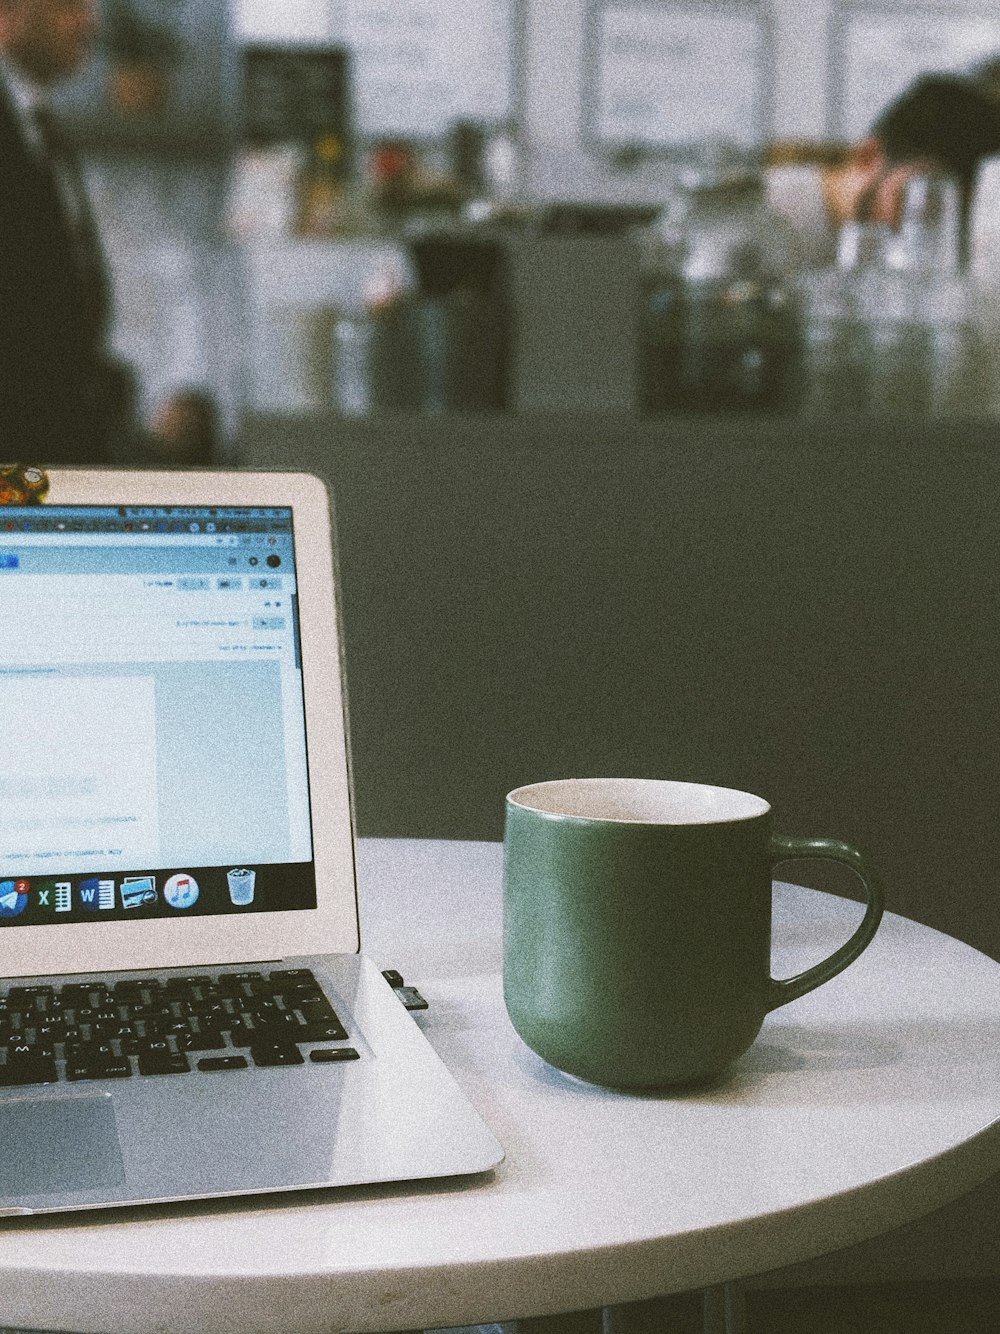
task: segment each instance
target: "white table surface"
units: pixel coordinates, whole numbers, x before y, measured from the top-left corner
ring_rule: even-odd
[[[599,1306],[717,1283],[798,1261],[904,1223],[959,1195],[1000,1168],[1000,965],[959,942],[890,913],[863,958],[831,983],[769,1016],[757,1043],[718,1087],[686,1096],[638,1097],[594,1089],[556,1073],[526,1049],[505,1019],[500,982],[500,847],[494,844],[364,840],[359,852],[365,949],[381,967],[397,967],[431,1002],[422,1025],[508,1153],[496,1173],[466,1181],[307,1194],[5,1222],[0,1226],[0,1325],[115,1333],[375,1331],[460,1325]],[[788,975],[831,951],[854,928],[862,907],[812,891],[780,886],[776,894],[774,973]]]

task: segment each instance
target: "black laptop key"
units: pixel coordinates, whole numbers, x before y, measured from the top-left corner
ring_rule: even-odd
[[[172,1051],[171,1045],[166,1037],[148,1037],[135,1041],[133,1054],[163,1053]],[[133,1044],[129,1043],[130,1050]]]
[[[74,1060],[67,1060],[66,1071],[66,1079],[74,1082],[88,1080],[126,1078],[132,1076],[131,1064],[127,1057],[114,1057],[103,1060],[84,1061]]]
[[[67,1061],[84,1066],[95,1066],[104,1064],[115,1060],[118,1055],[113,1045],[107,1041],[79,1041],[66,1044],[65,1052]]]
[[[255,1029],[290,1034],[302,1025],[298,1015],[286,1010],[275,1009],[270,1011],[252,1011],[250,1017]]]
[[[169,1026],[175,1022],[172,1016],[143,1017],[132,1022],[142,1025],[141,1035],[149,1039],[166,1037],[169,1031]]]
[[[149,991],[151,984],[144,979],[128,979],[118,981],[114,984],[112,989],[115,996],[120,1000],[125,1001],[138,1000],[143,997],[143,993]]]
[[[175,1043],[179,1051],[214,1051],[226,1047],[225,1038],[221,1032],[205,1031],[197,1034],[175,1035]],[[200,1062],[198,1068],[202,1068]]]
[[[325,997],[294,1002],[294,1008],[310,1021],[328,1020],[335,1021],[338,1017],[333,1007]]]
[[[334,1016],[334,1022],[320,1022],[307,1024],[298,1030],[296,1040],[300,1042],[339,1041],[347,1038],[347,1032]]]
[[[263,976],[260,972],[250,971],[220,974],[216,980],[216,985],[220,993],[226,995],[249,996],[249,984],[262,981]]]
[[[173,997],[195,996],[203,985],[211,985],[211,978],[206,976],[194,975],[182,977],[176,977],[166,980],[163,985],[163,994]]]
[[[250,1054],[256,1066],[282,1066],[304,1064],[304,1059],[302,1054],[293,1042],[262,1042],[250,1047]]]
[[[137,1036],[137,1030],[135,1025],[119,1020],[113,1020],[93,1025],[93,1032],[96,1037],[103,1040],[116,1039],[129,1039]]]
[[[157,1050],[138,1054],[139,1075],[159,1075],[189,1072],[191,1068],[187,1057],[183,1052],[161,1051]]]
[[[331,1063],[355,1060],[360,1058],[358,1051],[352,1047],[343,1047],[339,1048],[326,1048],[316,1049],[310,1052],[309,1057],[310,1061],[317,1063]]]
[[[106,1078],[122,1078],[131,1077],[133,1072],[131,1063],[128,1058],[123,1056],[112,1062],[104,1066],[101,1077]]]
[[[233,1017],[224,1012],[220,1013],[200,1014],[191,1018],[196,1022],[192,1022],[192,1031],[215,1034],[229,1029],[233,1021]]]
[[[288,969],[272,970],[267,976],[272,983],[280,982],[284,985],[292,985],[304,982],[315,982],[315,977],[311,970],[302,968],[303,969]]]
[[[52,1043],[65,1041],[70,1027],[60,1020],[37,1023],[34,1030],[36,1041],[42,1043]]]
[[[173,1019],[165,1021],[159,1025],[159,1032],[160,1036],[181,1035],[189,1034],[193,1031],[186,1019]]]
[[[325,997],[296,1001],[295,1006],[309,1021],[318,1021],[322,1019],[336,1020],[337,1016],[332,1006]]]
[[[319,1008],[332,1008],[324,993],[318,989],[297,988],[283,994],[281,999],[286,1008],[301,1011],[306,1010],[310,1007]]]
[[[24,1039],[8,1044],[7,1051],[7,1061],[30,1060],[41,1058],[48,1058],[54,1056],[54,1051],[51,1044],[39,1043]]]
[[[109,991],[105,983],[64,984],[59,993],[64,1006],[87,1008],[99,1006],[103,1003],[108,1003]]]
[[[292,1031],[266,1027],[258,1027],[253,1030],[252,1039],[248,1044],[243,1044],[252,1048],[256,1047],[265,1048],[273,1046],[294,1046],[302,1040],[299,1029]]]
[[[214,982],[220,996],[230,996],[234,995],[245,996],[243,984],[235,975],[223,974],[218,977]]]
[[[230,1055],[218,1057],[208,1057],[197,1060],[197,1068],[201,1071],[216,1071],[238,1069],[245,1069],[249,1066],[246,1057],[239,1055]]]
[[[54,996],[54,987],[41,985],[42,986],[15,986],[10,988],[6,998],[9,1004],[15,1008],[34,1009],[38,998],[43,998],[47,1001]]]
[[[12,1061],[8,1059],[7,1063],[0,1066],[0,1087],[12,1087],[56,1082],[59,1077],[54,1057],[26,1058]]]

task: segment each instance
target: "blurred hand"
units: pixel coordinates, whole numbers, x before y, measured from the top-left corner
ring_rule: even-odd
[[[855,145],[845,163],[824,170],[822,180],[823,196],[828,215],[833,223],[838,226],[850,221],[859,220],[870,196],[886,166],[880,142],[874,138],[868,138]]]
[[[934,169],[929,161],[914,161],[891,167],[877,138],[870,137],[855,145],[847,162],[840,166],[826,169],[823,176],[823,195],[828,215],[837,227],[849,221],[866,221],[883,223],[896,230],[901,219],[903,199],[906,185],[914,176]]]

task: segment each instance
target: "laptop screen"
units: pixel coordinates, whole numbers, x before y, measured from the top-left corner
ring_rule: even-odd
[[[311,909],[316,906],[291,508],[50,505],[0,510],[0,927]]]

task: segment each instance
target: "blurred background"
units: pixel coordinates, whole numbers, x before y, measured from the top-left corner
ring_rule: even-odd
[[[201,394],[219,414],[217,455],[235,455],[247,421],[257,416],[467,411],[734,411],[810,415],[846,410],[993,416],[1000,394],[993,356],[1000,271],[994,159],[978,160],[975,206],[931,164],[877,236],[861,217],[846,234],[824,194],[826,173],[843,164],[886,106],[927,71],[971,73],[987,88],[1000,47],[1000,13],[971,0],[400,0],[102,0],[97,56],[57,97],[80,151],[116,283],[115,350],[135,368],[139,412],[147,418],[180,389]]]

